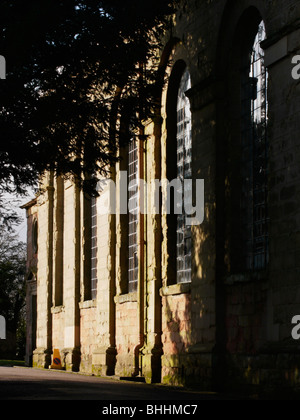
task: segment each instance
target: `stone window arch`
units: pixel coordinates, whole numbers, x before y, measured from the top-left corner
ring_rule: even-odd
[[[268,157],[267,140],[267,110],[268,106],[267,95],[267,87],[268,77],[264,62],[264,52],[261,46],[266,37],[264,21],[260,21],[250,54],[250,59],[246,56],[245,65],[242,69],[241,86],[242,97],[241,116],[241,202],[240,206],[241,222],[242,264],[247,271],[266,269],[268,257],[268,220],[267,197],[267,161]]]
[[[268,85],[268,74],[264,62],[263,42],[266,38],[266,31],[264,22],[258,10],[253,6],[244,11],[237,22],[231,38],[226,38],[227,42],[231,47],[219,62],[220,79],[223,80],[223,89],[224,95],[220,101],[219,108],[218,127],[217,180],[222,183],[222,189],[218,190],[218,242],[224,246],[218,248],[219,252],[220,263],[224,264],[225,275],[246,275],[267,269],[269,251],[268,246],[268,143],[267,139],[268,109],[267,89]],[[224,42],[220,44],[225,48]]]
[[[171,194],[170,196],[171,210],[167,217],[167,238],[168,260],[167,272],[168,284],[181,283],[186,283],[191,281],[191,264],[192,246],[191,227],[186,225],[185,221],[184,206],[184,179],[192,178],[192,118],[189,99],[186,94],[191,87],[191,77],[188,68],[183,60],[179,60],[175,64],[172,71],[169,82],[166,107],[167,117],[166,173],[168,181],[171,182],[176,179],[181,181],[182,201],[182,214],[177,214],[174,204],[173,188],[170,189]]]

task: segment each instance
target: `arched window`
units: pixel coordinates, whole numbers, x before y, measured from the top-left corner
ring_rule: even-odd
[[[184,179],[192,179],[192,169],[191,165],[192,161],[192,128],[190,103],[186,93],[191,87],[191,80],[189,71],[186,68],[181,78],[178,91],[177,100],[177,132],[176,136],[177,146],[177,176],[180,180],[183,187],[184,185]],[[190,282],[191,280],[191,252],[192,248],[191,233],[191,227],[186,225],[185,221],[186,219],[184,212],[184,194],[182,200],[182,214],[177,215],[177,235],[176,246],[177,250],[176,255],[177,277],[177,283]]]
[[[97,253],[98,249],[97,240],[97,198],[88,194],[89,193],[84,193],[84,300],[86,301],[96,299],[97,293],[97,285],[98,281],[97,276]]]
[[[64,291],[64,240],[65,212],[65,183],[63,177],[57,177],[56,180],[55,198],[54,219],[55,227],[54,248],[54,252],[53,289],[54,287],[53,294],[54,306],[58,307],[59,306],[63,305],[64,297],[63,295]]]
[[[137,290],[138,280],[138,224],[139,220],[138,181],[138,143],[137,139],[132,139],[129,144],[128,161],[128,186],[129,184],[128,193],[129,204],[128,227],[128,293],[133,292]]]
[[[97,252],[98,248],[97,243],[97,201],[96,197],[91,197],[91,203],[90,201],[91,209],[91,298],[96,300],[97,292]]]
[[[268,261],[268,222],[267,199],[267,160],[268,156],[267,141],[267,83],[268,79],[264,61],[264,52],[261,47],[261,42],[267,37],[263,20],[259,25],[252,49],[243,57],[244,63],[241,76],[241,94],[242,98],[241,111],[241,192],[240,209],[242,260],[242,268],[248,271],[265,269]]]
[[[179,205],[178,198],[182,193],[182,199],[180,205],[182,208],[182,215],[175,207],[175,199],[172,195],[175,191],[170,187],[170,209],[166,221],[167,229],[166,233],[168,258],[166,262],[167,285],[178,283],[185,283],[191,281],[191,254],[192,250],[191,227],[186,225],[186,219],[184,201],[184,179],[190,179],[192,176],[192,124],[190,104],[187,94],[191,87],[191,77],[184,60],[178,60],[174,65],[170,78],[168,86],[166,105],[166,112],[167,116],[166,123],[167,134],[166,147],[166,177],[171,184],[176,179],[176,187],[181,188],[176,193],[176,204]]]

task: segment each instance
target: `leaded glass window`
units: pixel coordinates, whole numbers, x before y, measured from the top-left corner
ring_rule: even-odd
[[[241,194],[241,239],[243,264],[246,270],[257,270],[265,268],[268,260],[268,223],[267,200],[267,160],[268,156],[267,147],[267,84],[268,78],[266,69],[264,63],[264,52],[260,45],[266,36],[264,23],[261,21],[254,43],[251,53],[250,66],[249,70],[249,59],[247,56],[242,76],[242,130],[241,137],[242,141],[241,184],[242,189]]]
[[[97,294],[97,206],[96,199],[95,197],[91,197],[91,295],[92,299],[95,299]]]
[[[178,92],[177,105],[177,177],[182,181],[182,188],[184,185],[184,179],[190,179],[192,175],[191,161],[192,157],[192,134],[191,113],[189,100],[185,93],[191,88],[191,79],[188,70],[185,70],[181,79]],[[182,199],[183,205],[183,212],[177,216],[177,256],[176,260],[177,268],[177,283],[190,282],[191,280],[191,254],[192,248],[191,231],[191,227],[186,225],[185,221],[186,217],[184,213],[184,203]]]
[[[132,139],[129,145],[128,166],[128,180],[129,186],[128,190],[129,196],[129,220],[128,243],[129,258],[128,265],[128,292],[132,292],[137,290],[138,280],[138,225],[139,211],[138,204],[139,206],[138,195],[138,143],[136,139]]]

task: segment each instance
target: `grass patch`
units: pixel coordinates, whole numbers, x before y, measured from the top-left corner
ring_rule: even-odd
[[[0,366],[4,367],[19,366],[25,366],[25,362],[21,360],[0,360]]]

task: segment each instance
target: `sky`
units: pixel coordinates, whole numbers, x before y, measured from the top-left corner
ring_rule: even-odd
[[[21,241],[26,243],[27,241],[27,225],[26,214],[26,210],[24,209],[20,209],[20,211],[18,211],[18,213],[22,221],[20,225],[17,226],[16,231]],[[26,201],[25,199],[24,204]]]
[[[20,197],[15,196],[17,195],[9,194],[5,194],[5,199],[15,202],[16,201],[19,203],[14,208],[20,218],[21,222],[15,229],[16,232],[19,237],[20,241],[27,243],[27,225],[26,210],[24,209],[19,208],[31,200],[35,197],[35,193],[32,189],[28,189],[28,191],[27,195]]]

